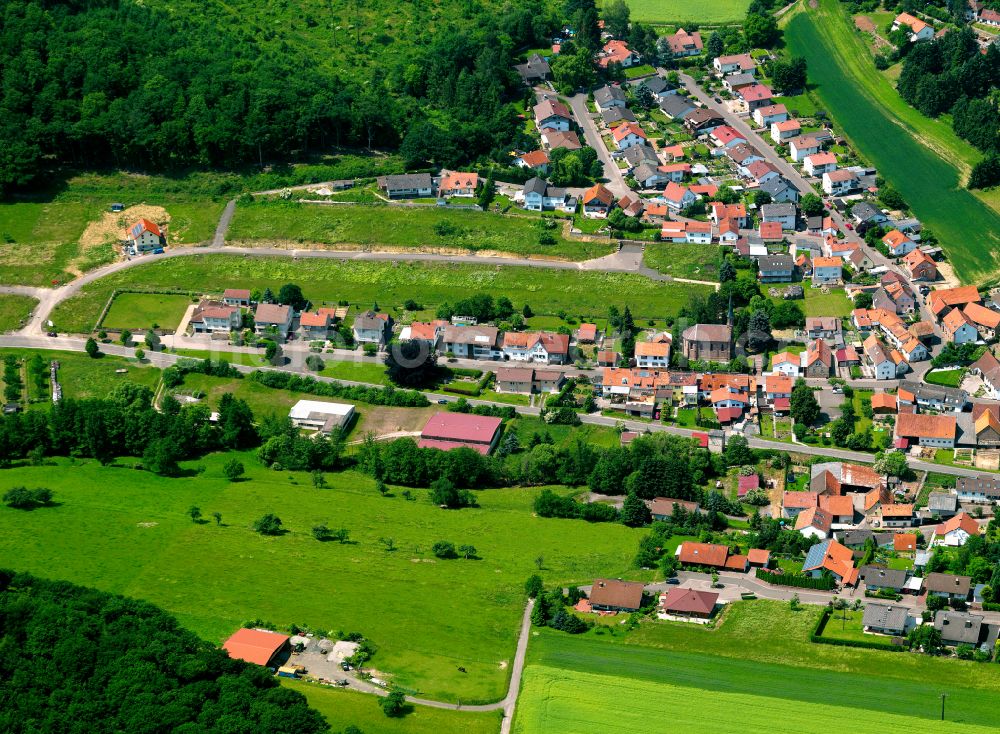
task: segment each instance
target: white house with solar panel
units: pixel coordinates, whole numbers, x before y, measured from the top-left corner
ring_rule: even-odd
[[[135,253],[148,252],[162,248],[165,243],[161,230],[155,223],[144,218],[139,220],[131,226],[128,232],[128,246]]]

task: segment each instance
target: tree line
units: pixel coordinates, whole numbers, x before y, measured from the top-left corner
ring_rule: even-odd
[[[309,708],[302,694],[282,686],[267,669],[228,658],[226,653],[183,629],[174,617],[149,603],[63,582],[50,581],[7,570],[0,570],[0,636],[5,641],[0,658],[0,730],[13,733],[47,731],[84,732],[201,732],[264,731],[303,734],[329,731],[329,726],[318,712]]]
[[[951,113],[954,132],[983,152],[987,156],[972,169],[968,184],[969,188],[983,188],[1000,182],[1000,126],[996,123],[1000,114],[996,99],[997,81],[1000,77],[1000,50],[993,43],[982,54],[973,31],[968,27],[945,34],[931,41],[917,44],[905,44],[907,49],[897,87],[902,98],[927,116],[933,117]]]
[[[349,73],[315,62],[315,49],[293,37],[277,44],[273,28],[262,32],[250,23],[237,23],[223,10],[193,4],[181,11],[117,0],[94,0],[83,3],[53,3],[46,0],[12,0],[4,5],[0,34],[0,65],[6,79],[0,102],[0,192],[28,185],[54,163],[91,167],[105,165],[163,172],[188,167],[232,167],[288,159],[334,146],[399,148],[408,164],[452,165],[490,156],[500,161],[522,135],[512,101],[521,98],[521,81],[512,68],[518,49],[545,45],[560,21],[561,8],[535,0],[513,0],[504,4],[455,3],[434,17],[434,33],[407,30],[405,40],[379,33],[379,44],[387,47],[376,64],[349,66]]]

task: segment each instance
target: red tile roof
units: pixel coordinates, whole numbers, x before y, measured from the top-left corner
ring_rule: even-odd
[[[663,611],[668,613],[672,612],[686,614],[701,614],[708,615],[712,613],[719,597],[719,593],[703,591],[687,588],[673,588],[661,597],[660,606]]]
[[[728,556],[728,547],[724,545],[685,541],[678,547],[678,559],[683,564],[719,567],[724,567]]]
[[[259,665],[266,666],[278,651],[286,644],[289,639],[287,635],[261,630],[243,628],[234,633],[223,645],[230,657]]]

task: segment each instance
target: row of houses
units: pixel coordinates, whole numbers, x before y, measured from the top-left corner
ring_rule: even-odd
[[[476,196],[479,185],[479,173],[471,172],[452,171],[444,169],[436,177],[428,173],[417,173],[381,176],[376,181],[378,187],[389,199],[428,198],[436,196],[442,199],[456,197],[470,198]]]

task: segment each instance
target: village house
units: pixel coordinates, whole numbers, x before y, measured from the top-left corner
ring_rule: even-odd
[[[696,502],[677,499],[673,498],[658,497],[651,500],[647,500],[646,504],[654,521],[665,521],[671,518],[678,510],[682,510],[687,513],[692,514],[700,510],[700,505]]]
[[[801,130],[801,125],[798,120],[793,119],[770,123],[770,137],[775,144],[780,144],[799,135]]]
[[[838,256],[834,257],[817,257],[813,259],[813,266],[812,287],[819,287],[825,285],[839,285],[842,283],[843,271],[843,259]]]
[[[622,122],[629,122],[636,123],[637,119],[634,113],[626,107],[613,106],[601,112],[601,118],[605,125],[611,128]]]
[[[709,216],[711,221],[717,225],[726,219],[733,220],[738,227],[745,227],[749,226],[749,219],[745,204],[741,203],[731,204],[725,204],[721,202],[711,202],[709,205]]]
[[[858,570],[854,567],[852,551],[833,539],[825,539],[811,547],[807,552],[805,561],[803,565],[803,573],[814,578],[821,576],[828,571],[841,586],[855,586],[858,580]]]
[[[911,527],[914,521],[914,508],[912,504],[896,503],[885,504],[880,507],[878,514],[881,523],[881,527],[888,528],[904,528]]]
[[[432,351],[437,351],[441,338],[445,328],[449,323],[444,320],[436,320],[432,322],[415,322],[403,327],[400,333],[400,341],[416,341],[423,342]]]
[[[800,372],[801,360],[799,354],[790,352],[783,352],[773,356],[772,361],[772,368],[774,372],[791,377],[797,377]]]
[[[981,298],[975,286],[964,286],[955,288],[932,290],[927,297],[927,304],[934,316],[940,319],[952,309],[963,307],[970,303],[981,303]]]
[[[964,512],[961,512],[934,527],[929,545],[934,546],[960,547],[966,543],[969,538],[980,534],[980,529],[978,524],[971,516]]]
[[[835,358],[830,348],[823,339],[815,339],[808,344],[806,351],[802,353],[802,367],[803,375],[808,378],[827,378],[836,371],[836,363]]]
[[[568,150],[579,150],[583,147],[579,139],[578,134],[574,131],[564,131],[546,127],[541,130],[541,139],[544,147],[550,150],[562,148]]]
[[[558,100],[546,99],[532,107],[536,125],[539,130],[548,129],[560,131],[569,131],[573,120],[570,110]]]
[[[948,646],[967,645],[974,648],[979,648],[990,651],[994,650],[1000,630],[1000,625],[986,623],[983,616],[969,613],[943,609],[936,612],[934,618],[934,627],[941,635],[942,642]]]
[[[606,42],[598,54],[597,63],[602,69],[607,69],[610,64],[615,63],[619,64],[623,68],[628,68],[636,65],[641,62],[641,57],[629,48],[627,44],[621,40],[613,39]]]
[[[897,394],[897,398],[900,405],[916,405],[919,409],[940,412],[948,411],[958,413],[963,411],[968,403],[969,397],[967,392],[959,388],[927,384],[916,381],[906,380],[901,382]]]
[[[734,73],[746,73],[751,75],[755,74],[757,66],[752,56],[748,53],[743,54],[727,55],[716,57],[713,61],[713,66],[720,75],[724,75]]]
[[[626,108],[626,96],[623,90],[618,86],[606,85],[594,91],[593,95],[595,104],[599,110],[603,111],[615,107]]]
[[[737,93],[743,89],[757,84],[758,80],[752,74],[740,73],[735,73],[723,77],[723,86],[732,93]]]
[[[858,179],[856,174],[852,171],[848,169],[836,169],[838,170],[829,171],[822,174],[822,188],[824,193],[831,196],[838,196],[847,195],[858,189]]]
[[[202,300],[194,310],[188,324],[194,333],[222,333],[227,334],[240,328],[242,322],[240,309],[236,306],[226,304],[223,302],[211,300]]]
[[[981,338],[988,341],[994,340],[997,335],[997,330],[1000,325],[1000,312],[987,308],[977,303],[971,303],[964,306],[963,313],[966,318],[977,330]]]
[[[783,230],[795,230],[797,221],[797,207],[791,203],[772,203],[761,206],[761,220],[764,222],[775,222],[780,224]]]
[[[827,538],[830,532],[832,523],[832,516],[827,512],[815,506],[802,511],[797,515],[794,528],[804,536],[819,540]]]
[[[730,555],[729,547],[725,545],[685,541],[678,546],[675,555],[683,567],[701,567],[745,572],[748,566],[747,555]]]
[[[882,237],[882,241],[888,249],[891,255],[895,257],[901,257],[906,255],[913,251],[916,247],[916,243],[897,229],[893,229],[887,233]]]
[[[787,109],[784,104],[774,104],[754,109],[752,116],[754,122],[760,127],[767,127],[776,122],[781,122],[789,119]]]
[[[961,576],[935,572],[927,574],[924,578],[924,588],[928,595],[934,595],[948,599],[967,600],[971,586],[971,579],[967,576]]]
[[[438,194],[439,198],[458,197],[470,198],[475,196],[479,183],[478,173],[471,173],[442,170]]]
[[[806,173],[811,176],[820,176],[825,173],[837,170],[837,157],[832,153],[824,151],[806,156],[803,162],[803,168]]]
[[[602,184],[598,183],[586,190],[581,197],[584,215],[591,218],[606,217],[615,205],[615,199],[613,194]]]
[[[390,175],[377,178],[377,186],[391,199],[416,198],[429,198],[434,195],[433,182],[429,173],[417,173],[415,174]]]
[[[905,634],[910,625],[910,618],[906,607],[888,604],[868,603],[864,608],[862,623],[864,630],[872,633],[897,636],[901,636]]]
[[[514,159],[515,166],[522,168],[528,168],[545,175],[549,172],[550,164],[549,154],[544,150],[539,149],[522,154]]]
[[[697,108],[687,113],[684,117],[684,126],[694,135],[699,135],[703,133],[709,133],[717,127],[724,124],[724,118],[717,112],[713,110],[704,108]]]
[[[630,122],[626,122],[616,127],[612,132],[612,136],[619,150],[623,150],[634,145],[645,145],[647,142],[647,136],[643,129],[636,123]]]
[[[803,135],[790,139],[788,142],[790,156],[795,163],[802,163],[806,156],[820,152],[822,146],[819,140],[815,137],[811,135]]]
[[[745,102],[749,111],[752,112],[758,108],[771,106],[773,94],[771,89],[765,85],[761,84],[754,84],[738,90],[738,94]]]
[[[629,582],[612,579],[595,579],[589,595],[589,602],[592,609],[596,611],[604,611],[617,612],[622,611],[633,612],[638,610],[642,605],[644,584],[640,582]]]
[[[773,202],[798,202],[800,195],[800,191],[784,178],[779,176],[764,182],[759,185],[759,190],[770,195]]]
[[[309,400],[300,400],[289,410],[289,418],[296,427],[315,431],[327,435],[336,430],[341,430],[349,424],[355,413],[354,405],[348,404]]]
[[[387,314],[369,310],[355,317],[352,329],[355,342],[363,344],[369,343],[381,346],[386,343],[392,327],[392,318]]]
[[[689,188],[670,181],[664,189],[663,197],[666,204],[672,211],[677,212],[684,209],[694,203],[697,199],[696,195]]]
[[[780,174],[773,164],[767,161],[756,161],[745,167],[746,174],[760,185],[776,179],[780,178]]]
[[[683,354],[689,360],[695,360],[719,362],[728,362],[732,357],[732,331],[730,326],[713,324],[697,324],[684,330],[682,334]]]
[[[531,211],[564,210],[569,206],[570,201],[575,209],[575,199],[570,196],[565,188],[553,187],[543,179],[536,177],[526,182],[523,189],[524,208]]]
[[[884,590],[899,594],[905,592],[908,575],[907,571],[900,569],[893,569],[880,566],[866,565],[859,568],[859,578],[865,582],[866,591],[877,592]]]
[[[748,139],[729,125],[723,125],[714,129],[709,137],[719,146],[723,148],[729,148],[741,143],[746,144]]]
[[[679,618],[684,619],[707,620],[713,616],[720,597],[719,593],[688,588],[675,587],[660,595],[659,602],[659,618],[664,619]]]
[[[973,477],[962,476],[956,477],[956,498],[962,502],[985,503],[995,503],[1000,502],[1000,479],[989,475],[980,474]]]
[[[685,242],[693,244],[711,244],[712,240],[712,225],[708,222],[692,221],[684,222],[685,228]]]
[[[937,279],[938,275],[938,271],[934,262],[927,254],[918,249],[915,249],[905,256],[903,261],[905,266],[909,272],[912,280],[933,281]]]
[[[538,393],[557,393],[565,381],[564,373],[552,370],[539,370],[529,367],[501,367],[496,370],[496,383],[498,392],[509,393],[529,394]]]
[[[330,308],[322,308],[314,312],[301,312],[299,316],[299,327],[303,338],[317,340],[326,340],[329,330],[335,318],[336,309]]]
[[[669,367],[671,345],[669,341],[641,341],[635,343],[635,354],[636,366],[640,368],[665,368]]]
[[[157,224],[145,218],[141,218],[129,228],[126,239],[127,246],[132,253],[139,254],[161,249],[165,244],[165,237]]]
[[[670,96],[678,93],[678,87],[659,76],[647,77],[639,81],[638,88],[647,88],[658,102]]]
[[[696,109],[696,105],[694,101],[687,97],[682,95],[671,95],[660,102],[659,107],[662,112],[669,118],[673,120],[683,119],[686,114]]]
[[[533,86],[539,82],[548,80],[551,76],[551,70],[547,61],[539,53],[533,53],[528,58],[525,64],[515,64],[515,69],[520,75],[525,84]]]
[[[957,430],[955,415],[935,415],[911,413],[902,413],[897,416],[894,432],[894,439],[904,439],[911,445],[940,448],[954,448]]]
[[[500,357],[501,353],[499,345],[499,331],[496,327],[484,325],[466,326],[447,325],[444,329],[441,338],[440,350],[446,354],[451,354],[459,358],[492,360]]]
[[[960,308],[952,308],[940,321],[941,326],[945,340],[958,345],[977,341],[979,337],[979,332],[969,317]]]
[[[996,399],[1000,398],[1000,362],[989,349],[978,360],[969,367],[969,373],[981,378],[985,387],[990,392],[985,396],[991,399]]]
[[[502,341],[502,350],[505,360],[536,362],[547,364],[563,364],[569,361],[569,339],[568,335],[551,332],[505,332]]]
[[[779,254],[761,257],[757,259],[759,278],[761,283],[779,283],[793,281],[795,266],[791,255],[785,254]],[[778,240],[782,234],[778,231]]]
[[[934,27],[909,13],[904,12],[896,16],[890,28],[894,31],[905,27],[909,32],[910,43],[914,43],[932,39],[935,34]]]
[[[259,336],[265,336],[273,332],[285,340],[291,328],[293,317],[293,311],[289,306],[276,304],[262,303],[257,306],[254,315],[254,325],[255,333]]]
[[[807,317],[805,321],[805,328],[807,336],[811,339],[824,339],[832,341],[839,341],[842,337],[842,328],[840,320],[836,317],[828,316],[823,316],[819,317]]]
[[[222,300],[225,305],[247,308],[251,307],[251,291],[248,289],[225,289]]]
[[[703,49],[703,44],[700,32],[696,31],[691,33],[687,32],[684,28],[680,28],[672,35],[666,36],[666,40],[672,56],[676,58],[697,55],[701,53]]]
[[[683,170],[679,169],[674,173],[667,173],[655,162],[644,161],[631,170],[631,174],[636,180],[642,189],[658,189],[664,187],[668,182],[673,181],[677,182],[683,179]],[[633,146],[625,150],[650,149],[647,145]]]

